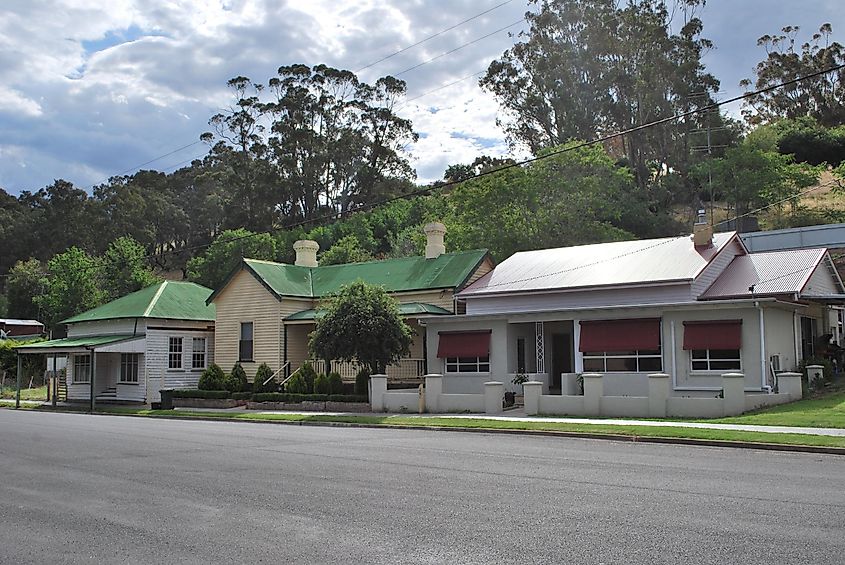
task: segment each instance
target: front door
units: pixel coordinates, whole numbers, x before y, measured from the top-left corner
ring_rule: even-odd
[[[550,383],[550,388],[560,390],[561,388],[561,373],[567,373],[572,372],[570,338],[569,334],[552,334],[552,353]]]

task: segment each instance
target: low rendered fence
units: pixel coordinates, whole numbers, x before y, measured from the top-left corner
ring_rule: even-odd
[[[387,391],[387,375],[374,375],[370,377],[370,398],[372,410],[376,412],[403,412],[456,413],[465,412],[494,414],[503,412],[504,391],[505,385],[500,382],[488,382],[484,384],[484,394],[443,394],[442,375],[431,374],[425,376],[425,386],[421,385],[416,389],[394,390]]]

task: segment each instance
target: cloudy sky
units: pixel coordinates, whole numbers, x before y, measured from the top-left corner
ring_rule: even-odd
[[[479,154],[500,155],[508,152],[496,122],[497,102],[477,86],[477,73],[516,41],[512,35],[528,27],[520,21],[529,6],[525,0],[225,0],[4,0],[0,6],[0,186],[13,194],[42,187],[61,177],[88,189],[112,175],[132,172],[140,166],[170,171],[207,152],[198,139],[210,116],[230,102],[225,80],[241,74],[265,83],[280,65],[296,63],[319,64],[356,70],[485,11],[490,12],[358,73],[367,83],[389,73],[407,81],[409,101],[399,113],[412,120],[422,139],[411,149],[420,181],[438,179],[449,164],[470,161]],[[826,21],[834,25],[834,36],[845,44],[845,21],[840,0],[709,0],[701,15],[706,35],[717,47],[706,56],[707,68],[722,80],[723,98],[739,94],[738,80],[752,76],[753,65],[764,56],[755,39],[787,25],[800,25],[808,34]]]

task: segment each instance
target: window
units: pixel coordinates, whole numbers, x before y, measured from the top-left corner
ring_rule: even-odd
[[[253,322],[242,322],[240,329],[239,352],[239,361],[253,361]]]
[[[447,357],[445,360],[446,373],[490,373],[489,355],[482,357]]]
[[[737,370],[741,370],[740,349],[697,349],[690,351],[691,369],[694,371],[716,371]]]
[[[206,365],[206,338],[193,338],[192,349],[192,369],[203,369]]]
[[[73,383],[90,383],[91,375],[91,355],[74,355],[73,376]]]
[[[169,346],[168,365],[169,369],[182,369],[182,337],[169,337]]]
[[[122,353],[121,358],[120,383],[137,384],[138,382],[139,358],[139,354],[130,354]]]
[[[583,352],[583,368],[585,372],[657,372],[662,370],[662,357],[660,348],[653,350],[606,351],[598,352]]]

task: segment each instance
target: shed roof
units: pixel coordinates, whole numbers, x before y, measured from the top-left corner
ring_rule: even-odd
[[[827,249],[798,249],[794,250],[763,252],[736,257],[709,288],[702,294],[701,299],[710,299],[799,294],[803,289],[812,274],[827,254]]]
[[[714,233],[713,246],[696,249],[689,235],[669,238],[615,242],[522,252],[516,253],[459,294],[463,297],[492,294],[546,290],[581,288],[688,281],[694,279],[726,245],[737,237],[735,232]]]
[[[206,300],[213,291],[195,283],[179,281],[165,281],[132,293],[62,321],[61,323],[69,324],[88,321],[128,318],[147,318],[208,321],[215,321],[215,306],[206,304]]]
[[[250,259],[243,259],[242,267],[247,269],[277,296],[316,298],[329,296],[338,292],[342,286],[360,280],[383,287],[389,292],[400,292],[461,287],[466,282],[488,254],[487,250],[474,250],[461,252],[447,253],[431,259],[419,256],[366,262],[314,267],[307,267]],[[208,297],[210,303],[228,282]]]

